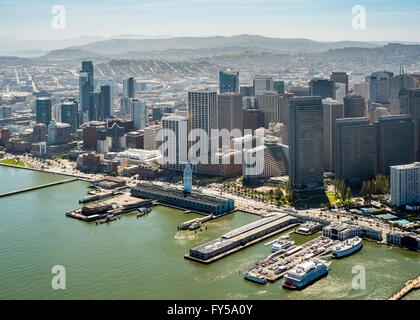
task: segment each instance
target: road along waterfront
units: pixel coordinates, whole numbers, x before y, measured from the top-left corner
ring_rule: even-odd
[[[280,236],[263,241],[209,265],[205,265],[184,259],[183,255],[191,248],[212,240],[235,228],[255,220],[259,216],[238,212],[206,222],[207,229],[191,231],[178,231],[177,226],[186,221],[202,216],[160,206],[154,207],[149,214],[137,219],[135,213],[122,215],[120,219],[109,224],[88,223],[65,217],[64,213],[80,206],[78,200],[87,195],[88,183],[80,181],[24,193],[0,199],[0,259],[2,266],[0,277],[0,299],[386,299],[402,288],[407,280],[417,278],[420,267],[420,254],[366,241],[363,250],[345,259],[331,261],[329,276],[300,292],[285,291],[281,286],[281,282],[269,283],[263,286],[244,280],[243,275],[255,262],[266,258],[270,253],[270,247],[262,244]],[[2,192],[63,180],[63,176],[5,167],[0,167],[0,180],[8,182],[0,185]],[[66,290],[55,290],[50,286],[53,275],[50,271],[54,265],[63,265],[66,269]],[[363,266],[366,271],[366,290],[352,289],[352,279],[356,276],[352,272],[353,266]],[[291,234],[291,239],[301,244],[319,236],[319,232],[311,236]],[[418,290],[407,295],[404,299],[418,299]]]

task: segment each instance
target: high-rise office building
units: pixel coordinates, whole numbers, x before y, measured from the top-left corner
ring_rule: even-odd
[[[53,145],[65,144],[71,141],[71,125],[67,123],[61,123],[57,122],[53,119],[48,126],[48,134],[47,143]]]
[[[420,89],[410,89],[408,93],[408,108],[409,114],[411,114],[414,122],[415,128],[415,136],[414,140],[415,150],[415,161],[420,161]]]
[[[332,97],[334,100],[338,100],[339,102],[343,102],[343,98],[349,93],[349,85],[348,80],[349,78],[347,73],[345,72],[334,72],[330,75],[330,79],[332,87]]]
[[[322,99],[331,98],[333,89],[332,86],[332,81],[331,81],[327,79],[314,79],[310,81],[309,85],[311,89],[311,96],[318,96],[322,98]]]
[[[385,71],[378,72],[372,73],[373,74],[367,78],[370,84],[370,104],[374,102],[383,103],[389,103],[390,99],[390,78],[393,77],[393,73]]]
[[[288,92],[286,92],[280,97],[279,104],[279,119],[278,117],[279,122],[283,123],[287,125],[289,120],[289,110],[290,100],[293,96],[293,94]]]
[[[345,97],[344,97],[343,101],[344,105],[344,117],[347,118],[365,117],[366,113],[366,105],[365,100],[362,96],[358,95],[349,95]]]
[[[48,126],[52,118],[52,102],[51,98],[45,97],[40,97],[35,100],[36,119],[36,123],[42,123]]]
[[[208,157],[202,154],[203,150],[208,150],[210,153],[211,143],[210,138],[212,129],[217,129],[217,93],[215,90],[207,89],[196,89],[188,91],[188,108],[189,124],[190,130],[202,129],[209,138],[205,140],[201,140],[198,136],[193,143],[195,145],[200,149],[193,157]],[[195,162],[193,158],[191,158],[191,162]]]
[[[101,119],[105,120],[110,118],[112,114],[112,89],[111,85],[102,85],[100,89],[101,95],[102,115]]]
[[[94,70],[92,61],[82,61],[82,69],[80,70],[79,81],[79,105],[80,103],[79,112],[80,112],[79,117],[79,122],[84,122],[89,120],[89,116],[90,100],[89,93],[94,91]]]
[[[252,86],[241,86],[240,89],[240,93],[245,97],[252,97],[254,94],[254,90]]]
[[[280,80],[277,80],[273,82],[273,87],[275,91],[279,94],[284,94],[285,92],[285,82]]]
[[[136,93],[136,80],[132,77],[123,80],[123,96],[125,97],[134,98]]]
[[[159,125],[153,125],[144,128],[144,149],[147,150],[156,150],[160,147],[161,143],[158,138],[159,132],[161,131],[162,127]]]
[[[323,107],[321,98],[317,97],[294,97],[290,99],[289,120],[289,178],[292,188],[298,191],[301,190],[318,189],[323,187]]]
[[[420,203],[420,162],[416,162],[408,164],[396,166],[391,166],[390,173],[391,204],[396,206],[400,206],[410,204],[416,204]]]
[[[274,92],[265,92],[258,95],[258,109],[263,113],[264,119],[264,127],[269,128],[269,123],[275,123],[279,122],[280,117],[279,116],[280,101],[282,98],[282,96]]]
[[[253,134],[255,130],[263,126],[264,124],[263,114],[260,110],[256,109],[244,109],[243,112],[243,125],[244,133],[246,129],[251,130],[252,130],[252,134]]]
[[[391,116],[379,117],[377,126],[378,130],[377,140],[378,138],[378,158],[377,173],[385,175],[389,175],[390,171],[390,166],[412,163],[414,160],[414,123],[410,115],[393,115]]]
[[[239,72],[230,70],[225,70],[227,71],[220,71],[219,74],[219,85],[220,93],[233,92],[239,92]]]
[[[239,129],[242,133],[243,129],[243,117],[242,98],[242,94],[235,92],[227,92],[219,95],[218,94],[217,112],[218,121],[217,123],[217,127],[219,130],[226,129],[230,131],[234,129]]]
[[[323,149],[324,155],[324,170],[334,172],[335,160],[335,123],[337,119],[344,118],[344,108],[343,103],[329,98],[322,101],[323,103],[323,141],[324,145]]]
[[[144,129],[146,125],[148,122],[148,112],[147,107],[145,103],[134,98],[131,102],[131,111],[132,119],[134,122],[134,128],[135,130],[139,130]]]
[[[81,73],[86,73],[88,78],[89,86],[89,92],[95,91],[94,90],[94,70],[92,61],[82,61],[82,68],[80,72]]]
[[[253,81],[254,96],[257,96],[262,93],[266,91],[273,91],[274,89],[274,83],[272,77],[268,76],[260,75],[256,75]]]
[[[377,133],[376,124],[371,125],[368,118],[349,118],[345,119],[336,119],[335,142],[335,179],[346,181],[349,185],[356,185],[366,180],[369,180],[375,177],[376,168],[377,150],[376,142],[377,140]]]
[[[80,111],[79,119],[81,123],[88,121],[89,105],[89,92],[92,92],[90,88],[91,88],[91,85],[88,79],[88,73],[84,72],[81,72],[79,78],[79,98],[80,108],[79,113]]]
[[[60,109],[60,122],[70,124],[72,133],[75,134],[76,131],[79,127],[79,122],[78,105],[76,101],[69,101],[61,104]]]
[[[301,97],[311,96],[311,87],[309,86],[288,86],[288,92],[292,94],[296,97]]]
[[[89,92],[89,99],[88,120],[91,121],[101,121],[103,120],[102,103],[101,92]]]
[[[169,169],[180,171],[183,170],[188,160],[187,156],[188,152],[188,119],[189,118],[173,114],[171,114],[162,118],[162,133],[168,137],[167,144],[167,150],[162,150],[163,166]],[[165,133],[166,130],[170,130],[172,133]]]
[[[390,98],[391,108],[392,114],[406,114],[406,110],[404,110],[405,105],[401,107],[401,103],[400,96],[405,95],[408,90],[414,87],[413,77],[406,74],[402,73],[401,74],[390,78]]]

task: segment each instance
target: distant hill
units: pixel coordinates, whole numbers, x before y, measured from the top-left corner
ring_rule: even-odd
[[[326,51],[332,49],[351,47],[373,48],[379,46],[379,44],[363,42],[346,41],[338,42],[318,42],[306,39],[293,39],[271,38],[261,36],[249,35],[240,35],[229,37],[218,36],[208,37],[182,37],[163,39],[113,39],[95,42],[79,46],[70,47],[73,49],[79,49],[104,54],[121,54],[127,52],[141,52],[165,50],[176,49],[204,49],[226,47],[236,47],[251,48],[255,47],[274,50],[285,53],[294,52],[301,52],[305,53]]]
[[[42,57],[42,59],[72,59],[76,60],[81,59],[87,59],[102,58],[103,56],[99,54],[90,52],[90,51],[78,49],[59,49],[61,50],[57,50],[51,51]]]

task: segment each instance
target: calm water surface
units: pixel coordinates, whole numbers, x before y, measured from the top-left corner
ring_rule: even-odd
[[[146,216],[138,218],[133,214],[128,214],[109,224],[95,225],[65,217],[65,212],[79,207],[78,200],[87,195],[87,183],[78,181],[0,199],[0,299],[385,299],[401,288],[406,280],[416,277],[420,272],[420,254],[365,241],[363,251],[345,259],[332,261],[328,276],[300,292],[285,291],[281,286],[281,281],[264,285],[255,284],[243,279],[243,273],[257,261],[270,253],[270,247],[257,244],[209,265],[204,265],[184,259],[183,255],[192,247],[211,240],[235,227],[254,221],[258,217],[240,211],[205,224],[207,231],[178,231],[177,226],[183,222],[199,216],[164,207],[156,207]],[[61,176],[11,168],[0,167],[0,193],[68,178]],[[66,269],[66,290],[53,290],[51,286],[52,275],[51,270],[54,265],[63,265]],[[353,277],[352,270],[353,266],[364,266],[366,271],[366,290],[353,290],[351,284]],[[310,237],[291,235],[298,244],[317,236]],[[405,299],[420,299],[420,291],[414,291]]]

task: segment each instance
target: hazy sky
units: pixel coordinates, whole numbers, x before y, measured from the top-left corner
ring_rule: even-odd
[[[276,37],[310,38],[316,40],[330,41],[343,40],[368,40],[372,41],[393,40],[420,42],[420,0],[232,0],[52,0],[0,0],[0,37],[15,37],[27,39],[50,39],[71,38],[86,35],[114,36],[120,34],[132,34],[190,36],[232,35],[245,33]],[[356,5],[363,5],[366,9],[366,30],[356,30],[352,28],[352,8]],[[51,11],[55,5],[63,5],[66,10],[66,30],[53,30],[51,23],[54,15]]]

